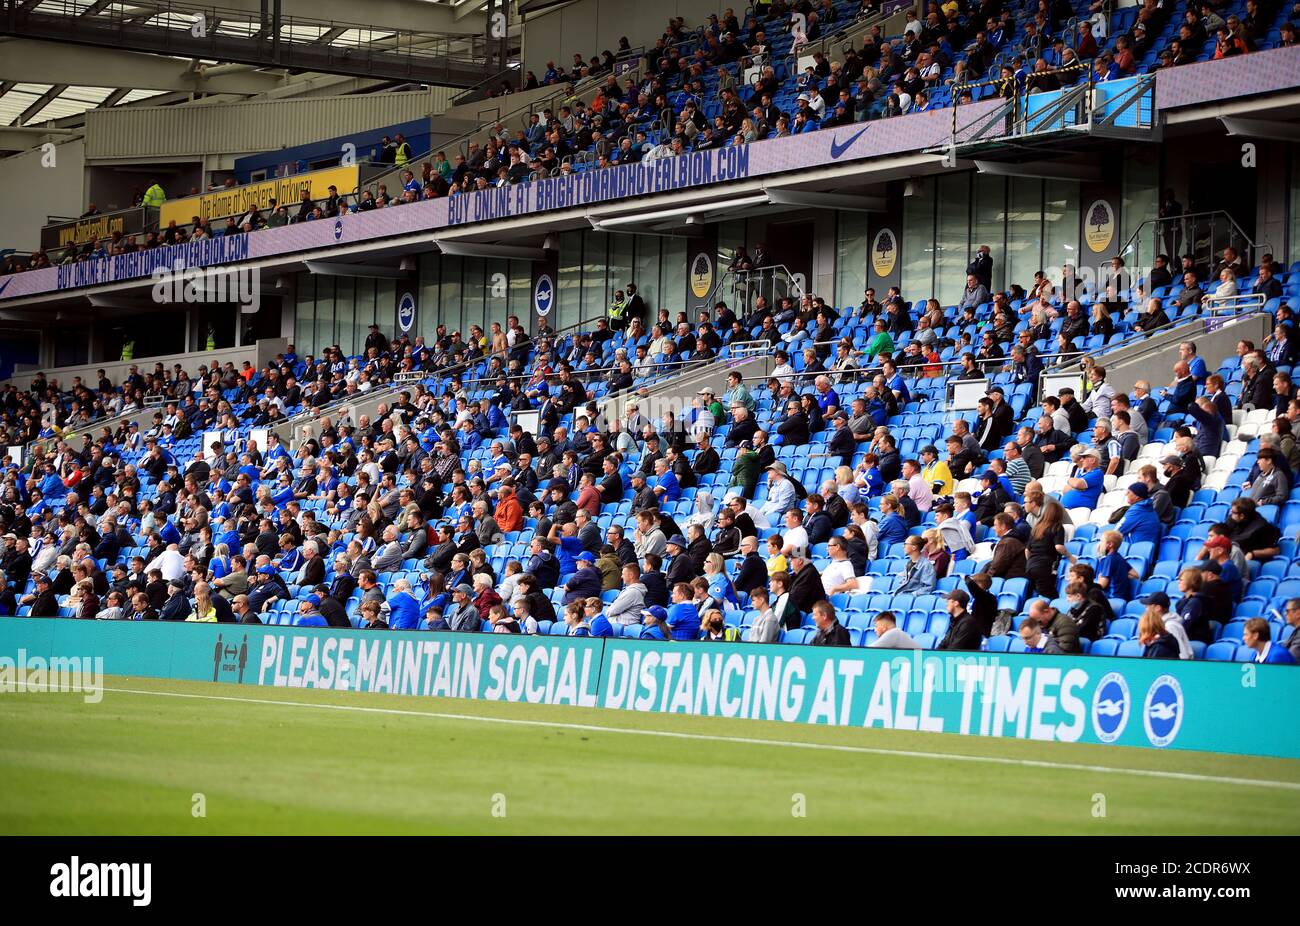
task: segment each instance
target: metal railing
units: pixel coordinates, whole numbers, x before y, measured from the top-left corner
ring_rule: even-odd
[[[727,301],[729,305],[734,304],[746,309],[754,303],[759,296],[763,296],[770,307],[775,307],[781,298],[799,299],[807,292],[805,284],[783,264],[775,264],[749,270],[725,270],[704,302],[710,307],[720,301]]]
[[[1259,252],[1270,247],[1268,243],[1257,245],[1228,212],[1219,210],[1149,219],[1138,226],[1120,248],[1119,253],[1130,266],[1153,267],[1155,257],[1162,254],[1170,258],[1169,268],[1176,281],[1179,277],[1178,262],[1181,256],[1190,254],[1198,266],[1211,266],[1227,247],[1233,247],[1249,267],[1254,266]]]
[[[259,12],[179,0],[151,0],[142,6],[120,3],[87,5],[79,0],[42,0],[38,5],[10,0],[0,22],[0,32],[187,57],[383,77],[469,85],[480,81],[494,46],[485,35],[425,32],[360,23],[282,15],[277,2],[264,22]]]
[[[1013,78],[998,78],[952,85],[953,98],[951,135],[953,144],[974,144],[1072,130],[1131,130],[1146,133],[1156,127],[1154,95],[1155,75],[1151,74],[1111,81],[1096,82],[1094,71],[1080,63],[1030,74],[1024,87],[1018,86],[1008,95]],[[960,125],[961,106],[955,103],[963,93],[974,94],[984,87],[994,87],[997,96],[1006,101],[995,111],[977,117],[964,125]],[[1043,74],[1076,81],[1082,74],[1084,81],[1056,90],[1038,90],[1029,88],[1028,81]]]

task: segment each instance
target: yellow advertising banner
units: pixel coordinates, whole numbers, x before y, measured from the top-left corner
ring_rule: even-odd
[[[328,195],[328,187],[333,184],[341,195],[353,194],[359,185],[360,166],[353,165],[315,171],[223,189],[204,194],[166,201],[160,208],[160,225],[165,228],[174,219],[178,225],[187,225],[196,215],[204,219],[222,218],[241,215],[253,206],[261,210],[268,208],[272,199],[295,210],[303,192],[308,192],[313,200],[321,200]]]

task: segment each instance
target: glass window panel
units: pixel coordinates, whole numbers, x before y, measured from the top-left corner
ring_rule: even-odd
[[[374,321],[385,334],[392,338],[396,330],[396,292],[397,280],[376,280]],[[427,303],[421,300],[417,320],[427,319],[437,303],[432,301]],[[412,335],[424,332],[424,326],[418,323],[412,331]],[[359,346],[365,345],[363,337]]]
[[[662,259],[660,265],[660,287],[658,304],[651,304],[649,313],[652,322],[658,308],[667,308],[672,318],[684,307],[687,290],[687,243],[685,239],[665,238],[662,242]]]
[[[442,260],[442,266],[439,296],[439,306],[436,318],[427,326],[428,330],[427,339],[439,323],[445,325],[448,333],[459,329],[462,298],[462,272],[463,258],[444,256]]]
[[[506,315],[515,315],[524,320],[530,319],[532,311],[531,303],[532,295],[532,263],[528,261],[510,260],[509,281],[508,310],[502,317],[490,319],[500,321],[504,324]]]
[[[411,335],[425,334],[426,342],[430,344],[440,310],[441,277],[444,258],[440,255],[429,255],[421,259],[420,272],[420,287],[417,318],[417,323]],[[377,308],[385,304],[393,304],[395,300],[395,281],[381,281],[377,291],[376,304]],[[387,298],[383,296],[385,282],[391,283],[393,295]]]
[[[357,282],[356,278],[340,277],[336,279],[335,294],[335,338],[346,356],[355,353],[364,345],[364,338],[360,345],[353,345],[353,337],[355,321],[355,293]]]
[[[1044,264],[1050,268],[1049,277],[1058,281],[1060,276],[1059,268],[1066,263],[1074,264],[1078,268],[1080,280],[1096,279],[1098,267],[1111,255],[1081,255],[1079,249],[1079,184],[1075,182],[1053,181],[1047,185],[1043,207],[1044,237]]]
[[[482,258],[466,258],[464,265],[463,278],[462,311],[458,327],[449,331],[460,330],[464,340],[468,340],[470,324],[482,324],[484,315],[487,280],[486,271],[486,260]]]
[[[489,332],[490,321],[504,321],[508,313],[511,263],[508,259],[491,259],[486,262],[487,286],[484,318],[475,322],[482,326],[485,334]]]
[[[970,174],[938,177],[938,229],[936,237],[935,296],[945,305],[959,301],[965,286],[965,270],[970,258]]]
[[[973,182],[972,227],[971,252],[982,245],[989,245],[993,262],[992,275],[992,287],[994,291],[1005,290],[1013,283],[1018,283],[1027,288],[1028,280],[1010,279],[1006,276],[1007,257],[1005,244],[1006,184],[1005,178],[975,173]]]
[[[345,354],[351,355],[362,351],[369,332],[367,327],[374,322],[376,279],[357,278],[355,304],[351,336],[351,346],[344,345]]]
[[[615,234],[608,236],[610,240],[609,245],[608,298],[612,298],[612,292],[616,289],[625,289],[627,283],[636,281],[633,275],[634,246],[637,239],[630,235]]]
[[[1042,181],[1014,179],[1009,183],[1008,209],[1006,219],[1007,280],[1016,282],[1029,289],[1037,271],[1044,268],[1042,253],[1042,220],[1041,209]],[[1052,280],[1059,283],[1059,275]]]
[[[582,310],[576,321],[590,322],[604,315],[611,288],[607,288],[606,273],[608,258],[609,239],[617,236],[602,232],[588,231],[583,234],[583,253],[581,290],[582,296]]]
[[[1121,236],[1117,244],[1123,246],[1144,223],[1158,216],[1159,198],[1157,152],[1138,147],[1125,153],[1121,211]],[[1128,266],[1133,269],[1142,268],[1142,272],[1154,265],[1157,240],[1156,225],[1148,225],[1138,237],[1134,239],[1132,249],[1123,255]]]
[[[315,338],[315,277],[309,273],[299,273],[297,283],[294,345],[300,356],[316,353]]]
[[[867,284],[868,214],[861,212],[840,212],[838,216],[836,257],[836,279],[834,297],[834,306],[857,305]]]
[[[910,302],[929,298],[933,295],[934,247],[934,180],[926,178],[911,181],[914,195],[904,197],[903,218],[901,286],[903,297]]]
[[[316,319],[316,345],[318,353],[325,348],[334,345],[334,319],[335,315],[334,288],[335,279],[327,277],[317,277]]]
[[[648,236],[635,238],[635,261],[631,280],[637,284],[638,290],[647,306],[647,313],[652,319],[657,306],[656,301],[658,294],[658,269],[660,265],[660,247],[662,239]]]
[[[558,278],[557,284],[558,299],[550,326],[557,330],[579,321],[581,308],[582,246],[582,232],[568,232],[560,235],[560,252],[558,262]]]
[[[734,259],[739,248],[745,244],[745,220],[733,220],[720,223],[718,227],[717,248],[717,260],[720,267],[728,267]]]

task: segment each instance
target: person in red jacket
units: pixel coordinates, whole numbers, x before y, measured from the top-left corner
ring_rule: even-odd
[[[495,519],[502,532],[508,533],[520,530],[524,522],[524,513],[512,486],[502,486],[498,491],[498,502],[495,512]]]

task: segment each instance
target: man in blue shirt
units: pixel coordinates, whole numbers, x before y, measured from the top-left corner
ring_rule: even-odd
[[[681,489],[677,479],[666,459],[662,458],[655,461],[656,484],[653,491],[661,503],[675,501],[681,499]]]
[[[1245,623],[1242,636],[1244,645],[1256,652],[1254,662],[1259,663],[1286,664],[1294,664],[1295,660],[1287,648],[1280,644],[1274,644],[1271,640],[1271,629],[1268,621],[1261,618],[1252,618]]]
[[[328,623],[319,610],[320,598],[314,594],[300,602],[298,618],[294,621],[295,626],[318,627],[327,627]]]
[[[411,593],[411,586],[408,579],[399,579],[394,584],[395,593],[388,601],[390,611],[389,622],[390,629],[397,630],[409,630],[418,629],[420,618],[420,603]]]
[[[691,586],[685,583],[677,583],[672,590],[672,604],[667,611],[666,622],[671,631],[672,639],[685,641],[699,639],[701,620],[692,598],[693,594]]]
[[[1190,374],[1198,384],[1203,384],[1208,376],[1208,370],[1204,359],[1199,356],[1194,342],[1189,341],[1179,344],[1179,358],[1188,364]]]
[[[829,417],[833,410],[839,410],[842,404],[841,399],[835,391],[829,378],[824,376],[818,376],[815,381],[816,400],[824,418]]]
[[[1129,600],[1133,597],[1132,568],[1127,560],[1119,552],[1124,537],[1117,530],[1104,532],[1098,543],[1098,557],[1094,579],[1097,585],[1103,589],[1108,597]]]
[[[1129,486],[1126,497],[1129,507],[1118,528],[1120,533],[1130,542],[1149,542],[1157,545],[1163,533],[1163,526],[1150,498],[1148,486],[1142,482],[1136,482]]]
[[[1067,482],[1069,489],[1061,498],[1061,503],[1066,509],[1079,508],[1095,508],[1104,486],[1104,476],[1100,469],[1100,454],[1096,449],[1087,448],[1080,455],[1080,472],[1076,477],[1070,478]]]

